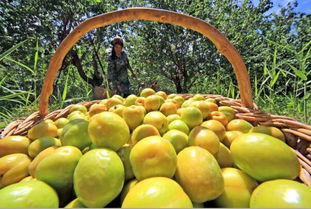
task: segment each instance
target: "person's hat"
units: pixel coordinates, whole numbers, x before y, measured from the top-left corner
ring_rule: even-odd
[[[112,43],[113,45],[113,46],[117,44],[121,45],[123,48],[123,42],[122,38],[117,36],[117,37],[114,38]]]

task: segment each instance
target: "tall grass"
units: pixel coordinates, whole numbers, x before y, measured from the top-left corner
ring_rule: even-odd
[[[252,78],[252,86],[254,101],[259,107],[260,109],[273,114],[286,115],[295,118],[299,121],[309,124],[311,124],[311,80],[307,80],[311,75],[311,69],[309,68],[311,55],[311,41],[305,44],[301,49],[297,50],[290,46],[284,46],[270,40],[267,41],[275,46],[271,54],[271,60],[268,59],[263,63],[262,72],[255,72],[255,70],[248,70]],[[197,93],[204,93],[217,94],[236,99],[240,97],[238,89],[228,72],[221,68],[218,68],[213,75],[205,76],[200,78],[191,89]],[[284,52],[284,50],[293,57],[290,59],[281,59],[280,51]]]
[[[69,66],[65,73],[60,77],[57,79],[60,80],[56,82],[54,92],[51,96],[53,100],[53,104],[50,105],[50,111],[52,111],[56,109],[61,109],[69,105],[69,104],[76,103],[82,101],[86,101],[92,99],[92,87],[81,78],[76,71],[74,67],[70,66]]]
[[[33,56],[33,62],[32,67],[14,59],[10,56],[14,53],[14,51],[23,45],[29,40],[22,41],[8,50],[0,54],[0,60],[10,63],[10,66],[15,65],[29,72],[34,84],[27,86],[27,90],[22,90],[15,80],[8,75],[0,79],[0,91],[3,93],[0,97],[0,121],[0,129],[5,127],[10,122],[20,117],[25,117],[38,110],[38,102],[39,98],[37,86],[37,80],[44,76],[39,74],[46,71],[38,69],[38,64],[40,57],[40,48],[38,39],[35,40],[35,52]],[[57,88],[56,93],[61,89],[61,94],[53,94],[52,97],[53,102],[50,106],[50,111],[62,108],[69,104],[78,102],[84,100],[89,100],[92,95],[92,88],[82,80],[82,78],[69,67],[65,75],[65,83],[55,87]],[[4,72],[8,72],[11,70],[2,64],[0,67]],[[59,78],[60,80],[64,80],[63,78]]]
[[[34,63],[33,68],[30,67],[10,57],[11,52],[12,53],[27,42],[27,41],[29,41],[28,39],[19,43],[0,55],[0,60],[4,60],[10,63],[13,63],[30,72],[32,77],[34,78],[34,86],[31,86],[29,90],[25,91],[26,90],[21,90],[19,86],[17,85],[13,86],[16,88],[12,89],[6,88],[4,84],[5,84],[5,79],[7,79],[7,75],[1,83],[0,81],[0,87],[8,94],[1,97],[0,101],[13,102],[25,105],[26,106],[30,105],[31,101],[30,100],[30,96],[34,97],[35,102],[37,101],[36,88],[36,71],[38,59],[39,48],[38,44],[38,40],[37,38],[36,45],[36,49],[34,57]]]
[[[25,91],[18,88],[18,85],[14,86],[14,89],[13,89],[6,87],[6,83],[8,79],[8,75],[7,75],[1,79],[0,84],[0,90],[4,93],[0,98],[0,102],[3,104],[17,104],[22,106],[27,105],[29,101],[29,96],[33,93],[30,91]],[[27,66],[11,58],[10,55],[16,50],[27,42],[29,40],[24,40],[4,52],[0,54],[0,61],[4,61],[5,60],[21,66],[25,68],[23,69],[29,70],[33,74],[33,70]],[[0,117],[2,122],[0,124],[0,128],[3,128],[9,120],[11,120],[15,114],[13,112],[9,107],[13,105],[8,106],[2,105],[1,104],[0,113]],[[5,67],[1,65],[0,67],[4,70],[8,70],[9,69],[5,69]]]
[[[254,82],[254,92],[255,100],[259,103],[266,109],[270,111],[284,114],[294,116],[298,119],[306,123],[311,124],[311,104],[310,97],[311,81],[307,78],[311,76],[311,68],[308,69],[308,62],[311,57],[311,40],[307,43],[298,51],[292,47],[279,44],[270,40],[267,40],[276,47],[275,48],[272,59],[272,64],[270,69],[265,61],[263,68],[263,75],[259,76],[255,73]],[[286,50],[287,53],[295,58],[291,60],[278,60],[278,50]],[[294,89],[291,91],[287,90],[290,86]]]

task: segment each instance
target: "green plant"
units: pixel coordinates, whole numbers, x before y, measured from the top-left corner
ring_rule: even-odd
[[[310,62],[311,54],[311,41],[307,42],[300,50],[295,48],[294,46],[288,45],[284,45],[280,44],[268,39],[268,42],[276,46],[275,51],[276,52],[278,48],[284,49],[289,54],[295,58],[294,60],[289,60],[291,59],[285,60],[280,62],[280,66],[284,68],[287,66],[291,67],[288,70],[280,71],[274,76],[278,77],[281,71],[285,77],[291,77],[286,84],[293,86],[293,97],[291,97],[293,101],[296,105],[298,111],[303,113],[305,115],[304,120],[308,120],[308,116],[310,109],[308,109],[308,103],[310,103],[310,99],[309,99],[311,95],[310,91],[311,87],[311,80],[307,79],[311,77],[311,69],[308,67]],[[275,65],[277,56],[275,52],[273,62],[273,66]],[[274,85],[277,79],[274,78],[270,84]],[[298,97],[302,101],[302,105],[297,99]]]

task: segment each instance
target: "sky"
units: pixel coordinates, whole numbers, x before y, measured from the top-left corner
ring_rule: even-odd
[[[311,0],[297,0],[298,4],[297,8],[294,10],[297,12],[302,12],[307,14],[311,14]],[[272,7],[271,12],[276,12],[277,14],[279,10],[283,7],[287,5],[287,3],[295,1],[293,0],[272,0],[273,4],[273,9]],[[258,4],[259,0],[253,0],[256,6]]]

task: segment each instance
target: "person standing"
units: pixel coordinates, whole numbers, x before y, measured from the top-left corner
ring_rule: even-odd
[[[122,50],[124,46],[122,38],[118,37],[115,37],[112,43],[112,50],[111,54],[108,58],[108,80],[109,84],[112,88],[116,94],[120,95],[125,98],[126,97],[131,94],[130,89],[130,85],[128,73],[128,70],[130,70],[133,76],[136,76],[131,67],[126,52]]]

